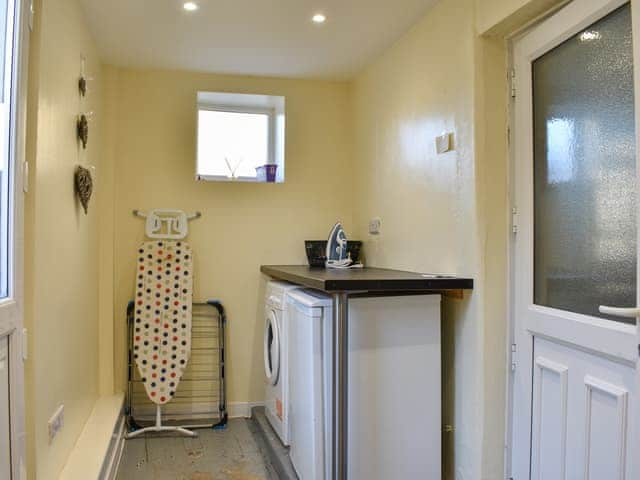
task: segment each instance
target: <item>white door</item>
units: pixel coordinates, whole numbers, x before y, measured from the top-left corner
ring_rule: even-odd
[[[28,27],[30,7],[27,0],[0,0],[0,450],[0,480],[21,479],[26,477],[24,452],[25,448],[22,348],[23,343],[22,328],[22,253],[23,237],[22,178],[24,155],[24,141],[26,110],[26,65],[28,45]]]
[[[516,86],[514,164],[514,200],[518,215],[514,246],[514,303],[513,308],[515,340],[513,396],[512,475],[515,480],[538,479],[636,480],[640,478],[639,458],[638,341],[637,321],[638,289],[638,187],[636,142],[637,104],[633,93],[639,77],[632,67],[638,64],[638,43],[631,33],[640,9],[640,1],[576,0],[517,39],[513,46]],[[601,309],[600,305],[632,308],[619,311]]]

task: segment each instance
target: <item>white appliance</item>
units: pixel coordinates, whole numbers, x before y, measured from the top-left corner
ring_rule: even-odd
[[[358,297],[349,299],[349,335],[348,476],[349,480],[428,479],[441,479],[441,378],[440,295],[404,295],[391,297]],[[290,347],[289,389],[291,441],[290,457],[300,480],[327,480],[331,473],[331,359],[332,303],[330,297],[311,290],[296,290],[287,294]]]
[[[331,392],[330,384],[331,364],[332,298],[322,293],[308,288],[287,292],[287,306],[289,326],[290,355],[289,376],[289,396],[291,445],[289,455],[300,480],[328,480],[331,470],[330,446]]]
[[[286,282],[270,281],[266,284],[265,303],[264,356],[265,382],[266,386],[265,397],[265,413],[268,420],[284,445],[288,447],[289,441],[288,372],[289,365],[288,348],[288,325],[285,306],[285,296],[287,292],[301,287]]]

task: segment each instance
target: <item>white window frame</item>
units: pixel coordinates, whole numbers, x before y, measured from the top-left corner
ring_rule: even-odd
[[[275,183],[284,183],[284,138],[281,145],[278,145],[278,117],[282,115],[284,128],[284,97],[263,95],[209,92],[198,92],[196,128],[196,157],[198,157],[198,140],[200,129],[199,112],[204,111],[249,114],[260,114],[268,116],[268,141],[267,164],[278,164],[278,171]],[[196,180],[233,182],[251,182],[260,183],[256,177],[240,176],[233,179],[225,175],[203,175],[198,173],[199,158],[196,158]],[[205,97],[211,95],[211,100]],[[281,150],[280,155],[277,150]]]
[[[198,107],[198,112],[205,111],[245,114],[257,114],[266,115],[268,119],[268,125],[267,164],[276,164],[275,153],[275,123],[276,113],[274,108],[255,108],[239,106],[207,105],[201,103]],[[230,181],[229,177],[222,175],[202,175],[197,173],[197,180],[220,181]],[[237,176],[234,181],[257,182],[256,177],[242,176]],[[200,131],[200,124],[198,120],[198,134]]]

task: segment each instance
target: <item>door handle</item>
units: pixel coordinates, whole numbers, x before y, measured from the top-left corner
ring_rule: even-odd
[[[599,312],[603,314],[621,317],[630,318],[635,318],[640,317],[640,307],[624,308],[605,306],[599,306]]]

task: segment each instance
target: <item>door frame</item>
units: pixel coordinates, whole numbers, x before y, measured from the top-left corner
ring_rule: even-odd
[[[33,18],[33,0],[13,0],[14,12],[13,34],[12,83],[9,154],[12,171],[10,182],[10,195],[12,206],[9,213],[12,226],[12,235],[10,241],[13,262],[10,274],[12,278],[10,296],[6,303],[12,303],[15,310],[12,328],[8,335],[9,345],[10,413],[12,480],[26,480],[27,476],[25,412],[25,391],[24,362],[26,358],[26,331],[24,327],[24,199],[28,170],[26,160],[26,132],[28,79],[29,44]]]
[[[515,425],[517,415],[527,411],[532,415],[533,378],[528,387],[528,401],[524,407],[518,406],[514,393],[515,389],[516,372],[525,369],[533,375],[533,358],[532,345],[524,345],[521,336],[521,324],[517,317],[516,298],[516,264],[517,260],[516,241],[518,216],[517,187],[517,163],[518,154],[515,141],[517,112],[515,97],[522,88],[520,79],[511,77],[510,90],[516,93],[510,95],[508,103],[508,119],[509,137],[508,154],[509,210],[512,214],[512,225],[514,232],[510,237],[508,255],[508,323],[507,340],[508,344],[507,369],[507,400],[505,436],[506,453],[505,458],[505,468],[506,478],[522,480],[531,476],[531,423],[523,439],[518,440]],[[631,3],[632,15],[634,71],[636,132],[637,152],[636,168],[638,173],[638,180],[636,187],[638,194],[638,226],[640,231],[640,0],[582,0],[565,3],[553,9],[507,38],[507,49],[509,72],[510,77],[515,70],[517,61],[515,43],[544,21],[554,21],[553,17],[566,9],[579,10],[586,3],[596,8],[579,25],[567,29],[562,37],[550,39],[545,47],[547,51],[614,10],[627,3]],[[640,419],[636,419],[631,425],[628,440],[630,445],[637,444],[640,439]],[[640,393],[640,361],[636,359],[636,392]],[[632,479],[640,474],[640,459],[636,458],[632,466]],[[640,318],[636,325],[636,339],[640,345]],[[527,472],[522,472],[524,463],[529,467]],[[531,85],[530,80],[524,82],[528,89]],[[640,306],[640,289],[636,303]],[[640,254],[638,260],[638,272],[640,272]],[[526,355],[521,355],[524,348]]]

